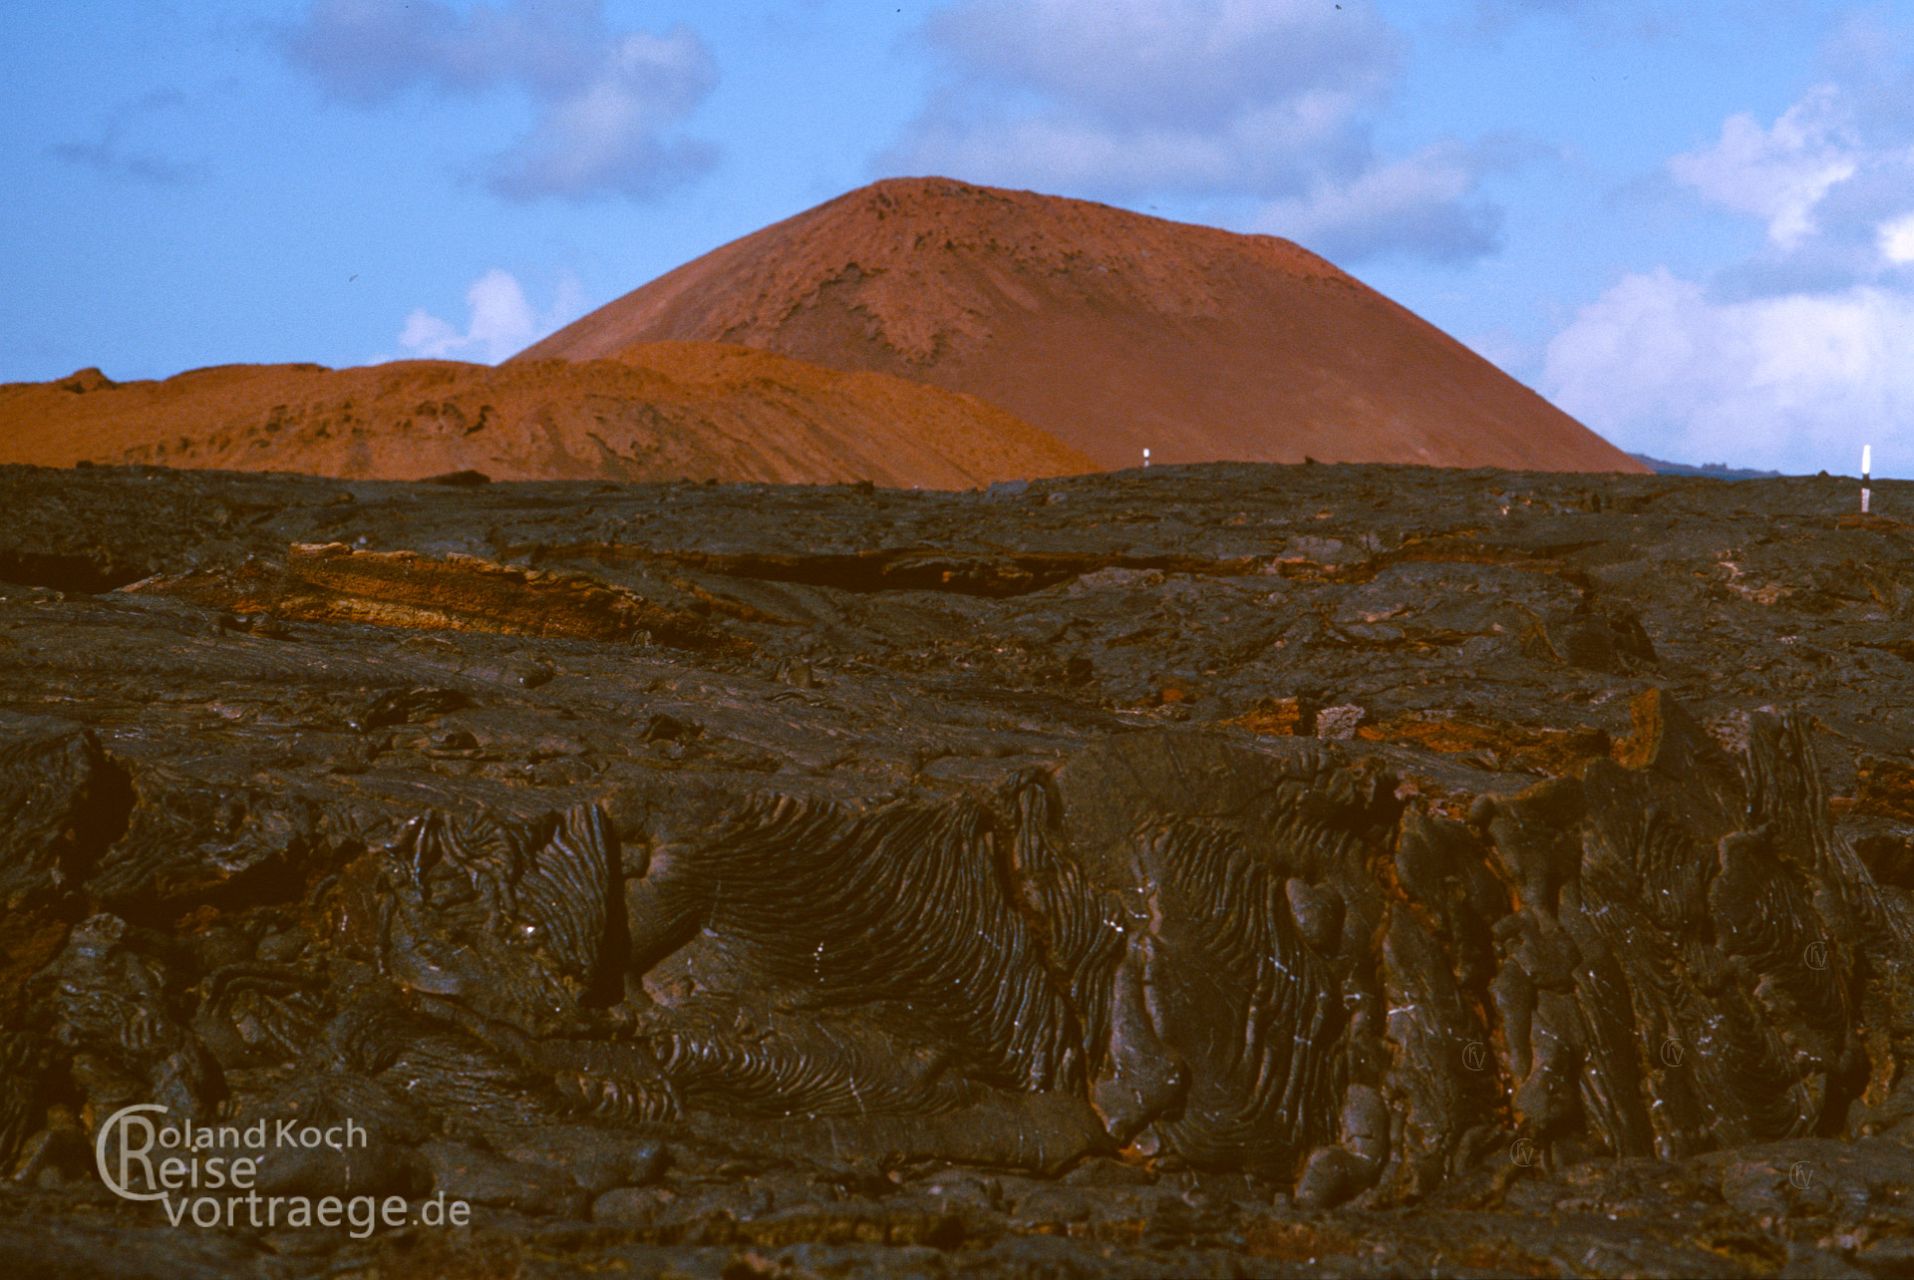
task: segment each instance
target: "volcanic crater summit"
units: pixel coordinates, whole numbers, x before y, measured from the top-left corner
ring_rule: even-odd
[[[942,177],[877,182],[727,244],[601,308],[524,351],[517,359],[597,359],[656,340],[715,340],[768,349],[826,366],[898,375],[989,400],[1110,468],[1134,465],[1148,446],[1156,461],[1370,461],[1543,470],[1640,472],[1646,468],[1449,336],[1309,251],[1287,240],[1177,223],[1086,201],[978,186]]]

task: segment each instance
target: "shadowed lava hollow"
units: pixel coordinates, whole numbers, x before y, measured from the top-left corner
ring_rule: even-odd
[[[1914,868],[1914,569],[1907,524],[1852,516],[1844,480],[1711,481],[1346,466],[1211,465],[930,494],[851,487],[386,484],[149,470],[0,471],[0,1190],[0,1258],[26,1273],[556,1275],[581,1269],[698,1275],[1908,1274]],[[356,1122],[367,1141],[349,1152],[274,1152],[260,1182],[287,1194],[446,1195],[474,1206],[469,1229],[194,1229],[106,1191],[92,1149],[105,1116],[147,1101],[204,1125]]]

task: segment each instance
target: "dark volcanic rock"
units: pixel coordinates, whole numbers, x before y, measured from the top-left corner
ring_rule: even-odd
[[[586,1267],[709,1274],[1454,1273],[1896,1274],[1907,1261],[1914,798],[1908,527],[1847,517],[1840,482],[1600,479],[1316,466],[1176,468],[959,495],[839,488],[386,485],[121,471],[2,471],[0,565],[143,565],[140,581],[16,572],[0,589],[0,1169],[0,1258],[129,1274],[304,1273],[332,1268],[539,1275]],[[169,1227],[162,1206],[112,1198],[94,1167],[118,1109],[146,1102],[210,1130],[357,1134],[341,1146],[271,1139],[256,1184],[269,1196],[401,1197],[407,1218],[374,1231],[275,1222]],[[436,1200],[468,1206],[472,1225],[441,1228],[408,1215]]]

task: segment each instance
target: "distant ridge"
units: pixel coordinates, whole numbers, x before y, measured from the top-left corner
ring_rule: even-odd
[[[865,480],[897,487],[966,488],[1001,480],[1093,471],[1092,461],[995,406],[913,381],[823,368],[764,351],[710,343],[633,345],[607,360],[522,362],[500,367],[440,361],[410,361],[332,371],[316,365],[225,366],[188,372],[163,381],[114,382],[95,368],[48,383],[0,385],[0,461],[65,466],[81,461],[296,472],[345,478],[421,479],[468,471],[496,479],[702,480],[823,483]]]
[[[1726,463],[1694,464],[1685,464],[1658,459],[1645,454],[1636,453],[1631,455],[1658,475],[1701,477],[1731,480],[1782,478],[1786,474],[1781,472],[1729,467]]]
[[[1146,446],[1156,461],[1372,461],[1533,469],[1643,472],[1648,469],[1453,339],[1311,253],[1287,241],[1166,221],[1097,204],[929,178],[891,180],[865,187],[717,249],[584,317],[514,359],[596,360],[649,340],[717,340],[770,350],[835,368],[888,373],[983,397],[1108,467],[1136,466]]]

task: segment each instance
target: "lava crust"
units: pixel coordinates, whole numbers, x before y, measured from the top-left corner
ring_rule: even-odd
[[[1846,519],[1847,485],[1830,479],[1742,482],[1339,466],[1212,465],[924,493],[869,488],[547,483],[446,486],[141,469],[0,470],[0,903],[0,1257],[21,1267],[130,1275],[561,1274],[584,1268],[719,1275],[888,1274],[1904,1274],[1913,1254],[1908,1059],[1914,1027],[1914,670],[1902,630],[1914,608],[1907,525]],[[279,1195],[445,1196],[473,1206],[470,1227],[169,1228],[160,1207],[114,1198],[94,1169],[106,1117],[145,1102],[202,1125],[356,1125],[359,1146],[269,1153],[259,1183]]]

